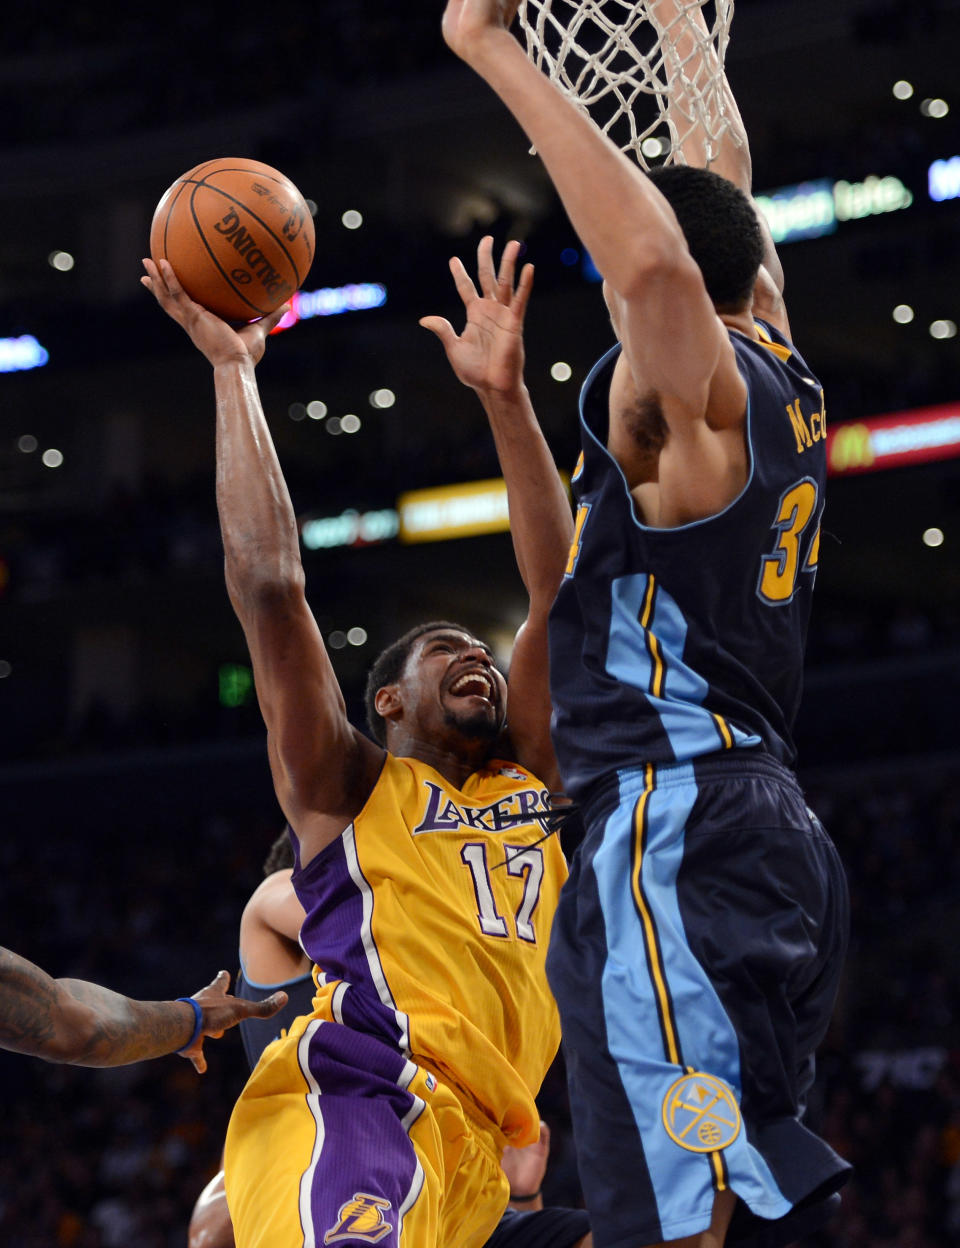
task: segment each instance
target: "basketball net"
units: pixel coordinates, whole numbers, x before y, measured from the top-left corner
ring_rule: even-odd
[[[730,127],[724,78],[724,64],[735,0],[520,0],[519,20],[529,58],[622,149],[633,154],[642,168],[668,163],[685,163],[680,149],[686,139],[697,134],[707,166],[716,157],[719,141]],[[739,146],[737,129],[731,132]]]

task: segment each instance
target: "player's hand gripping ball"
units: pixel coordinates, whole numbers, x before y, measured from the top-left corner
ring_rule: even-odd
[[[227,321],[246,322],[266,315],[287,301],[305,280],[314,256],[315,234],[310,210],[296,186],[282,173],[262,162],[241,158],[221,158],[204,162],[176,179],[158,203],[151,226],[150,249],[153,260],[168,259],[188,296]]]

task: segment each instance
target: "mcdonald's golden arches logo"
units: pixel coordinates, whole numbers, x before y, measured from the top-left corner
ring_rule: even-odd
[[[829,452],[829,465],[832,471],[840,473],[858,468],[868,468],[873,464],[874,458],[869,429],[866,424],[858,422],[838,426],[833,432]]]

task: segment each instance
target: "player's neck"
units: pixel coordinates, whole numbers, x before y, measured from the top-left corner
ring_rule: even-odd
[[[490,742],[459,739],[456,743],[427,740],[398,730],[388,741],[388,749],[394,756],[415,758],[431,767],[456,788],[461,789],[468,778],[484,766],[490,754]]]
[[[736,313],[726,312],[718,312],[719,319],[729,329],[733,329],[753,339],[758,339],[759,337],[753,314],[752,306]]]

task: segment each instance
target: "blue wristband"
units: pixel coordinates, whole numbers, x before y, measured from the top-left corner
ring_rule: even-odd
[[[193,997],[180,997],[176,1001],[186,1003],[192,1006],[195,1013],[195,1024],[193,1032],[188,1042],[174,1052],[180,1053],[189,1048],[194,1044],[201,1032],[203,1017],[202,1009],[199,1003]]]

